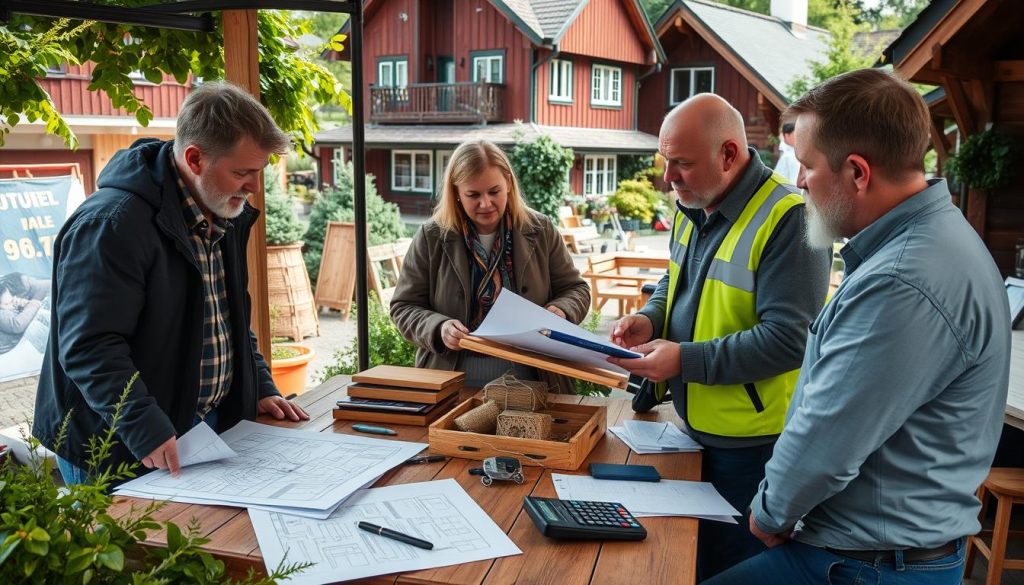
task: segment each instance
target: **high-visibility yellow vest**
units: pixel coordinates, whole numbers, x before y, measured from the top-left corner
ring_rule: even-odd
[[[760,322],[757,314],[755,287],[758,269],[766,245],[780,221],[790,209],[803,203],[803,198],[779,175],[773,174],[751,198],[717,250],[703,285],[695,320],[693,342],[706,341],[751,328]],[[714,435],[734,437],[751,437],[779,434],[782,430],[785,416],[799,373],[797,369],[767,379],[732,385],[709,385],[687,382],[686,402],[687,424],[695,430]],[[667,338],[673,303],[678,291],[680,270],[686,261],[686,251],[695,224],[677,209],[672,236],[668,292],[662,338]],[[655,395],[660,401],[667,389],[667,384],[658,384]]]

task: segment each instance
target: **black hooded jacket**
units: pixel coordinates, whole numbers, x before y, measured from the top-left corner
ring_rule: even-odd
[[[36,398],[33,434],[46,446],[80,467],[86,467],[88,439],[107,429],[120,395],[134,372],[141,372],[122,410],[117,436],[119,442],[106,463],[113,465],[142,459],[171,437],[185,433],[192,425],[198,404],[204,313],[202,276],[186,231],[180,192],[170,165],[172,143],[143,138],[113,157],[98,178],[99,189],[78,208],[61,229],[54,246],[51,329]],[[256,418],[258,399],[279,394],[250,331],[250,302],[247,290],[246,243],[258,211],[247,205],[221,240],[231,324],[234,369],[231,389],[219,407],[220,430],[226,429],[243,419]],[[56,440],[62,421],[70,413],[67,437],[59,446]]]

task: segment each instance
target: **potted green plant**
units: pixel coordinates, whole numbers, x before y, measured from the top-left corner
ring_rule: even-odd
[[[274,383],[283,396],[299,395],[305,391],[306,387],[308,365],[315,357],[315,352],[312,348],[298,343],[279,342],[272,344],[271,353],[271,372]]]
[[[89,440],[88,483],[59,487],[55,484],[53,462],[42,458],[34,459],[27,465],[18,465],[9,458],[0,464],[0,564],[0,583],[57,583],[158,585],[164,583],[219,584],[254,584],[269,585],[286,579],[309,565],[280,565],[267,577],[259,578],[251,574],[240,581],[227,579],[225,564],[200,548],[205,543],[198,519],[192,518],[184,531],[176,523],[157,520],[156,514],[167,502],[153,502],[146,506],[113,513],[111,487],[115,483],[134,477],[138,464],[118,466],[115,470],[103,465],[115,445],[124,406],[132,386],[138,378],[137,372],[127,383],[113,412],[106,432]],[[167,542],[160,546],[144,545],[147,530],[166,529]],[[39,446],[38,439],[26,437],[32,455]],[[57,442],[65,440],[67,434],[62,430]]]
[[[1019,162],[1017,147],[1012,137],[990,129],[969,136],[947,163],[947,172],[956,181],[972,188],[988,191],[995,191],[1009,186],[1015,178]]]
[[[623,230],[629,232],[639,231],[641,225],[649,225],[653,218],[654,209],[647,191],[654,191],[653,187],[648,180],[644,179],[633,179],[621,181],[618,190],[610,196],[608,201],[618,212]]]

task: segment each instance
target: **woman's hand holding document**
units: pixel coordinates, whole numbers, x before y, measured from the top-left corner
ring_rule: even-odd
[[[607,361],[609,355],[634,358],[642,357],[642,355],[627,351],[592,333],[570,322],[560,318],[555,314],[526,300],[507,289],[503,289],[487,316],[473,335],[482,338],[496,341],[519,348],[620,373],[626,373],[623,369]]]

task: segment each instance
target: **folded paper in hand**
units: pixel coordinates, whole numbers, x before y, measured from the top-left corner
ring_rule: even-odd
[[[558,331],[600,345],[622,350],[607,340],[576,325],[527,300],[507,289],[503,289],[485,319],[472,335],[573,362],[596,367],[619,373],[628,373],[624,369],[608,362],[606,353],[555,340],[539,333],[543,330]]]

